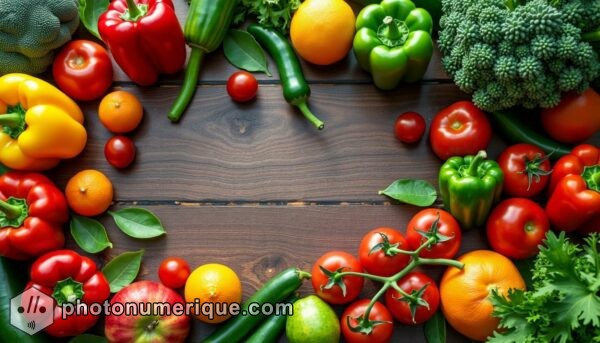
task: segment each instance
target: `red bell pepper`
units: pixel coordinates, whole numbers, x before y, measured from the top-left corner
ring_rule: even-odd
[[[600,164],[592,166],[586,166],[581,175],[574,174],[570,174],[562,178],[556,186],[546,205],[545,210],[551,223],[555,228],[566,231],[572,231],[583,227],[590,221],[600,214]]]
[[[30,273],[30,281],[26,288],[34,287],[52,298],[39,298],[39,308],[53,309],[54,322],[44,330],[50,335],[56,337],[63,337],[79,335],[86,331],[94,325],[99,317],[91,314],[87,306],[93,303],[103,304],[110,294],[110,289],[108,281],[92,260],[71,250],[56,250],[40,257],[33,263]],[[67,316],[63,320],[63,305],[67,303],[72,303],[74,308],[80,309],[78,313]],[[87,311],[82,308],[87,307]]]
[[[0,176],[0,255],[10,258],[23,260],[39,256],[47,252],[62,248],[65,240],[62,225],[68,221],[68,209],[65,197],[61,191],[45,176],[39,173],[9,172]]]
[[[156,82],[159,74],[171,74],[181,70],[185,62],[186,56],[185,39],[171,0],[113,0],[107,10],[99,17],[98,30],[102,39],[108,46],[115,60],[132,81],[143,86],[149,86]]]
[[[584,167],[600,164],[600,149],[594,145],[586,144],[581,144],[572,149],[570,153],[557,160],[553,168],[548,187],[548,195],[551,195],[562,178],[570,174],[575,174],[580,175],[583,173]]]

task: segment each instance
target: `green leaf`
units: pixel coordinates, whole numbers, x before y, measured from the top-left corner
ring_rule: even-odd
[[[126,252],[116,257],[107,263],[102,270],[109,283],[111,292],[113,293],[117,292],[128,285],[135,280],[139,272],[144,251],[140,250],[141,251]]]
[[[385,190],[379,191],[379,195],[385,195],[398,201],[417,206],[424,207],[432,205],[437,198],[437,193],[434,187],[428,182],[424,180],[403,179],[399,179],[390,184]]]
[[[118,228],[130,237],[144,239],[154,238],[165,234],[166,232],[158,217],[148,210],[141,208],[127,208],[115,212],[111,211],[107,212],[113,217]]]
[[[98,32],[98,26],[97,28],[98,20],[100,15],[107,10],[109,4],[109,0],[79,0],[79,15],[81,23],[84,25],[89,32],[99,39],[101,38]]]
[[[263,72],[270,76],[271,76],[267,66],[267,62],[264,51],[254,37],[247,32],[240,30],[230,29],[223,42],[223,47],[224,55],[231,64],[241,69],[251,72]]]
[[[0,163],[0,175],[2,175],[9,171],[9,169],[4,165]]]
[[[108,237],[104,226],[99,221],[89,218],[77,215],[73,215],[70,224],[70,231],[72,236],[79,247],[85,251],[93,254],[98,253],[108,248],[112,248],[113,246]]]
[[[446,343],[446,324],[445,319],[443,315],[439,309],[433,317],[428,320],[423,326],[424,334],[428,343]]]
[[[89,334],[81,334],[83,335],[76,336],[72,338],[67,342],[71,343],[106,343],[108,342],[106,338],[105,337]]]

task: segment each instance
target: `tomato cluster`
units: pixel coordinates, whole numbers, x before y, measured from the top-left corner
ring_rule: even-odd
[[[343,335],[347,342],[388,342],[391,338],[393,327],[393,318],[404,325],[413,325],[420,324],[430,319],[439,307],[440,295],[435,281],[425,273],[412,270],[419,265],[440,259],[451,259],[457,254],[460,247],[462,236],[459,224],[450,213],[440,209],[429,208],[421,211],[414,215],[407,225],[406,234],[389,227],[376,228],[364,235],[359,245],[358,258],[351,254],[343,251],[331,251],[318,258],[312,269],[312,285],[316,294],[330,304],[348,304],[340,320]],[[365,278],[381,283],[385,288],[373,300],[365,299],[356,300],[363,288]],[[382,296],[383,303],[376,301]]]

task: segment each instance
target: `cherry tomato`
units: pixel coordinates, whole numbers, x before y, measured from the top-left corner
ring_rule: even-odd
[[[109,139],[106,143],[104,148],[104,152],[106,160],[113,166],[120,169],[128,166],[132,163],[135,158],[136,152],[135,146],[133,142],[129,137],[121,135],[117,135]]]
[[[341,267],[343,272],[364,272],[359,260],[350,254],[340,251],[332,251],[323,255],[317,260],[312,269],[312,276],[311,280],[314,291],[317,295],[330,304],[344,304],[353,300],[359,295],[362,290],[364,282],[363,278],[358,276],[343,276],[339,282],[345,284],[345,293],[338,283],[329,288],[325,288],[329,281],[329,277],[322,271],[320,266],[331,272],[339,271]]]
[[[426,124],[424,119],[419,113],[415,112],[405,112],[398,116],[397,120],[396,118],[394,129],[396,138],[404,143],[414,143],[420,140],[425,132]]]
[[[479,109],[470,101],[459,101],[441,110],[433,119],[430,126],[430,143],[434,152],[440,159],[445,160],[451,157],[456,156],[475,155],[478,151],[486,149],[491,139],[491,126],[489,121],[484,112]]]
[[[566,143],[577,143],[592,137],[600,128],[600,95],[591,88],[580,94],[573,92],[568,93],[563,96],[558,106],[548,109],[544,109],[541,113],[541,119],[542,125],[547,133],[556,140]]]
[[[490,244],[494,250],[510,258],[519,259],[523,259],[531,257],[537,254],[539,250],[538,246],[541,244],[550,226],[549,220],[543,208],[531,200],[523,198],[510,198],[499,203],[492,211],[487,222],[487,236]]]
[[[255,77],[251,73],[244,71],[237,71],[230,76],[227,83],[227,91],[230,96],[234,101],[241,102],[246,102],[252,99],[256,96],[258,88],[258,83]]]
[[[95,42],[86,40],[74,40],[67,43],[60,51],[54,60],[52,71],[54,79],[59,88],[69,96],[77,100],[87,101],[96,99],[105,94],[108,89],[111,85],[113,80],[113,70],[111,61],[105,48]]]
[[[351,330],[357,328],[359,323],[358,319],[363,318],[370,301],[369,299],[361,299],[349,305],[345,310],[340,318],[341,330],[346,342],[351,343],[385,343],[390,341],[393,333],[393,319],[391,314],[387,308],[380,302],[375,302],[369,314],[369,320],[382,323],[372,326],[372,331],[368,334]]]
[[[458,253],[461,243],[462,233],[458,222],[449,212],[439,209],[429,208],[420,211],[412,217],[407,225],[406,236],[408,243],[412,250],[415,250],[427,241],[427,238],[420,234],[419,231],[430,233],[435,222],[438,234],[451,238],[446,241],[436,243],[429,248],[424,248],[418,255],[426,258],[452,258]]]
[[[402,295],[395,289],[391,287],[386,291],[385,298],[385,304],[395,319],[404,324],[409,325],[415,325],[423,323],[430,319],[435,313],[439,307],[440,297],[438,288],[433,279],[421,272],[410,272],[396,283],[403,291],[409,295],[417,297],[420,290],[424,289],[420,298],[428,304],[420,304],[415,300],[410,300]],[[411,307],[416,308],[414,319],[412,315]]]
[[[159,278],[162,284],[166,286],[171,288],[176,289],[182,288],[185,284],[190,274],[190,268],[188,264],[184,259],[177,257],[170,257],[163,260],[159,266],[158,273]]]
[[[551,170],[550,161],[542,149],[534,145],[523,143],[510,146],[503,151],[498,158],[497,161],[504,174],[504,178],[503,191],[507,194],[514,197],[532,197],[542,192],[548,183]]]
[[[366,234],[361,241],[359,248],[359,259],[361,264],[368,273],[384,276],[390,276],[402,270],[409,262],[410,256],[406,254],[399,253],[393,249],[410,250],[410,246],[402,234],[402,233],[394,229],[386,227],[381,227],[373,230]]]

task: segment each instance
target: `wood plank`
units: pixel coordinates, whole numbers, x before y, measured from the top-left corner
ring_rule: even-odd
[[[223,263],[233,268],[241,278],[245,300],[251,295],[267,280],[285,268],[296,267],[309,271],[318,257],[331,250],[344,250],[356,256],[360,240],[365,233],[377,227],[388,226],[404,232],[409,219],[420,209],[410,206],[353,205],[329,206],[144,206],[159,216],[167,230],[167,236],[149,241],[141,241],[127,237],[117,229],[107,214],[100,219],[108,229],[114,248],[106,253],[90,256],[102,264],[122,252],[144,249],[145,253],[140,279],[158,280],[156,273],[160,261],[164,258],[175,255],[185,258],[193,268],[206,263]],[[425,342],[421,326],[411,327],[396,324],[394,341]],[[474,249],[487,248],[484,231],[465,231],[460,254]],[[195,320],[191,341],[197,342],[214,328]],[[423,268],[433,278],[438,282],[444,269],[438,267]],[[361,297],[371,297],[376,289],[374,284],[367,282]],[[449,342],[469,342],[449,328]],[[314,294],[309,282],[304,283],[299,292],[303,295]],[[73,241],[69,239],[68,246],[74,247]],[[342,307],[338,306],[336,310],[341,313]]]
[[[376,193],[397,178],[423,178],[435,184],[440,161],[432,154],[426,139],[415,145],[407,146],[397,141],[393,133],[393,124],[398,114],[407,111],[418,111],[430,121],[434,114],[450,103],[468,97],[451,84],[423,84],[403,87],[393,92],[380,92],[367,85],[313,85],[310,106],[326,123],[324,131],[318,131],[305,121],[297,110],[283,101],[280,85],[262,85],[257,100],[249,104],[237,104],[231,101],[222,86],[203,86],[199,88],[190,108],[180,124],[171,124],[165,116],[180,87],[124,88],[139,96],[146,110],[142,124],[132,136],[138,148],[138,158],[132,167],[125,171],[116,171],[103,159],[103,145],[111,135],[97,120],[97,102],[84,104],[89,134],[88,146],[81,156],[61,164],[52,174],[61,186],[78,170],[94,168],[105,172],[118,187],[116,201],[151,200],[221,202],[226,201],[352,201],[357,202],[386,201]],[[501,149],[503,143],[496,138],[490,148],[492,157]]]

